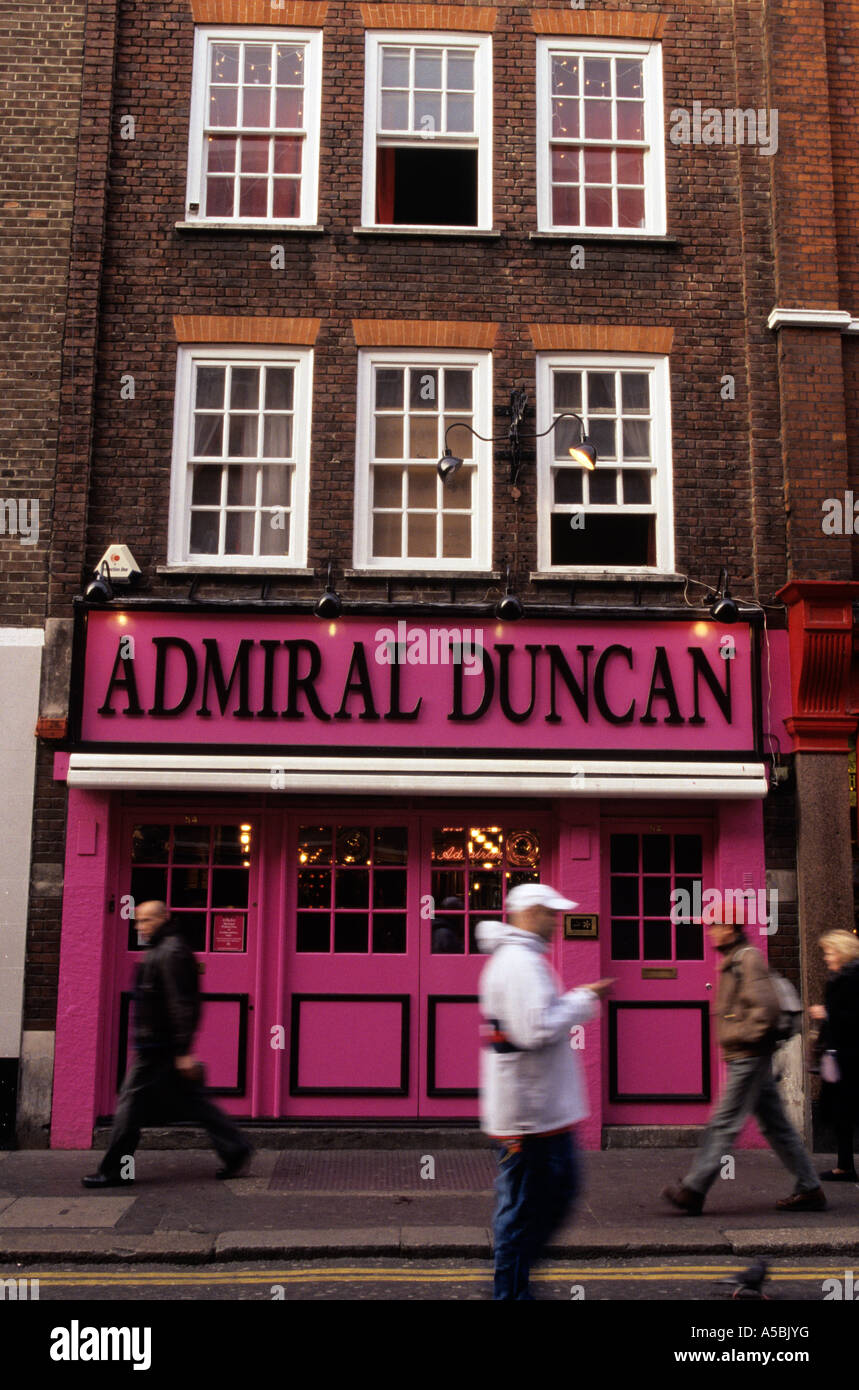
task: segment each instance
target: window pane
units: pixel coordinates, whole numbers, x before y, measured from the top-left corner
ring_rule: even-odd
[[[191,517],[190,540],[190,551],[195,554],[217,554],[219,541],[219,519],[217,513],[207,512],[194,512]]]
[[[230,83],[234,84],[238,82],[239,62],[239,48],[238,44],[214,43],[211,49],[211,82],[216,83]]]
[[[639,912],[639,881],[637,877],[613,877],[611,881],[611,911],[613,915],[637,916]]]
[[[448,369],[445,373],[444,379],[445,401],[447,409],[462,410],[472,410],[472,372],[468,370],[454,370]]]
[[[375,426],[375,456],[379,458],[403,458],[403,430],[404,422],[402,417],[394,416],[376,417]]]
[[[579,183],[579,148],[564,145],[552,147],[552,178],[554,183]]]
[[[372,948],[374,953],[404,953],[406,949],[407,918],[405,914],[395,913],[373,914]]]
[[[645,210],[644,191],[636,189],[618,189],[618,226],[641,227],[645,226]]]
[[[404,378],[404,370],[399,368],[376,368],[376,409],[389,408],[402,408],[403,404]]]
[[[305,869],[298,872],[297,897],[297,904],[299,908],[329,908],[331,901],[331,875],[329,869]]]
[[[639,60],[618,58],[616,62],[616,96],[623,98],[641,98],[643,94],[643,63]]]
[[[588,413],[592,414],[598,411],[613,411],[615,407],[615,372],[592,372],[587,373],[588,397]]]
[[[702,924],[689,923],[675,925],[676,943],[676,960],[704,960],[704,933]]]
[[[332,856],[332,830],[330,826],[302,826],[299,831],[298,838],[298,858],[300,863],[329,863]]]
[[[579,185],[558,185],[552,189],[552,221],[555,226],[575,226],[579,224],[580,214]]]
[[[274,140],[274,173],[279,174],[299,174],[301,170],[301,161],[302,141],[298,138],[281,137]]]
[[[369,913],[359,913],[337,912],[334,919],[334,951],[341,953],[367,953],[369,948],[368,937]]]
[[[577,100],[561,99],[553,99],[552,106],[552,138],[578,139],[579,133],[579,104]]]
[[[638,869],[638,837],[633,834],[616,834],[611,836],[610,847],[610,868],[612,873],[636,873]]]
[[[182,907],[205,907],[207,903],[208,887],[208,871],[206,866],[187,868],[174,868],[171,877],[171,906]]]
[[[431,417],[411,416],[410,421],[410,434],[409,457],[416,458],[438,459],[440,453],[438,437],[438,426],[437,417]]]
[[[472,485],[474,473],[474,468],[464,467],[443,485],[441,494],[442,498],[442,506],[444,510],[466,510],[470,508],[472,503]]]
[[[287,415],[265,415],[264,420],[264,430],[263,453],[266,458],[290,458],[292,454],[292,417]]]
[[[228,453],[230,457],[251,457],[257,454],[258,415],[231,415],[229,422],[229,442]]]
[[[579,58],[574,56],[553,56],[552,61],[552,93],[557,95],[572,96],[577,96],[579,91]]]
[[[663,834],[650,834],[644,836],[642,842],[642,867],[644,873],[668,873],[670,869],[671,855],[670,836]]]
[[[585,125],[584,134],[586,139],[603,140],[608,140],[612,138],[612,103],[607,101],[586,101],[585,106]],[[626,131],[620,138],[628,139],[637,138]]]
[[[441,103],[441,94],[419,91],[415,93],[414,116],[414,127],[429,132],[436,132],[442,130]]]
[[[669,877],[656,877],[644,876],[643,881],[643,914],[647,916],[668,916],[670,912],[670,901],[671,881]]]
[[[622,372],[621,377],[622,407],[624,415],[649,411],[650,398],[649,393],[649,376],[645,373],[636,373]]]
[[[271,84],[271,49],[269,45],[262,46],[248,45],[245,49],[245,58],[243,74],[243,80],[246,85],[253,84]]]
[[[634,921],[613,921],[611,925],[611,958],[617,960],[634,960],[639,959],[638,923]]]
[[[395,869],[383,870],[374,871],[373,882],[373,908],[397,908],[406,906],[407,878],[407,873],[405,869]]]
[[[226,372],[224,368],[199,366],[196,372],[196,405],[198,409],[213,408],[223,409]]]
[[[690,835],[680,834],[675,837],[675,865],[677,873],[699,875],[702,871],[702,839],[700,835]]]
[[[437,409],[439,400],[438,393],[438,370],[411,369],[410,373],[409,396],[410,409],[428,411]]]
[[[245,87],[243,91],[242,114],[242,124],[243,128],[252,127],[269,127],[271,123],[271,90],[267,87]]]
[[[581,394],[582,386],[582,374],[578,372],[569,372],[557,371],[553,374],[554,392],[554,405],[557,412],[568,410],[580,413],[582,406]]]
[[[337,830],[335,848],[336,863],[346,866],[369,864],[371,859],[370,846],[370,838],[368,830],[362,826],[339,826]]]
[[[141,863],[166,863],[168,858],[168,850],[170,831],[169,824],[142,824],[134,826],[132,834],[132,860]]]
[[[235,171],[237,144],[237,137],[209,136],[207,143],[207,169],[209,173],[231,173]]]
[[[442,51],[438,49],[425,49],[417,48],[415,56],[415,74],[414,79],[416,88],[441,90],[442,85]]]
[[[583,482],[581,469],[577,468],[560,469],[555,473],[554,486],[554,502],[560,504],[580,504],[583,499]]]
[[[276,96],[275,111],[275,125],[280,129],[301,129],[303,125],[303,92],[298,89],[287,89],[278,89]]]
[[[290,515],[282,508],[269,515],[263,515],[260,532],[260,554],[270,556],[285,556],[289,554],[290,540]]]
[[[449,96],[447,106],[447,130],[453,132],[471,132],[474,128],[474,99],[470,96]]]
[[[640,150],[628,150],[618,149],[617,154],[617,179],[619,184],[644,186],[644,153]]]
[[[206,197],[205,212],[207,217],[232,217],[234,212],[234,179],[208,178],[206,186]]]
[[[465,858],[465,843],[466,839],[464,827],[432,828],[432,858],[434,862],[463,862]],[[435,896],[441,896],[434,887],[433,891]],[[452,888],[452,892],[460,892],[458,888]]]
[[[431,927],[431,954],[464,954],[465,950],[464,929],[464,916],[460,913],[438,912],[432,922]]]
[[[415,513],[408,513],[408,548],[407,553],[410,558],[415,557],[434,558],[436,554],[436,519],[435,514]]]
[[[377,467],[373,470],[374,486],[374,505],[378,507],[399,507],[403,505],[402,488],[402,483],[404,471],[401,467]]]
[[[623,453],[625,459],[647,459],[651,458],[650,447],[650,423],[646,420],[634,420],[624,419],[623,424]]]
[[[300,214],[300,185],[297,179],[275,179],[273,189],[273,217],[280,219],[297,218]]]
[[[130,894],[135,904],[150,901],[167,901],[167,868],[146,867],[134,866],[131,873]]]
[[[409,468],[408,473],[408,507],[413,508],[428,508],[435,509],[437,502],[437,486],[438,480],[436,468]]]
[[[298,952],[330,952],[330,916],[326,913],[298,912],[297,919],[296,948]]]
[[[192,505],[199,506],[203,505],[216,506],[220,504],[222,471],[221,467],[206,466],[193,469],[192,494]]]
[[[622,140],[644,140],[643,102],[617,102],[617,139]]]
[[[644,921],[644,944],[643,959],[669,960],[672,958],[671,945],[671,921]]]
[[[276,50],[277,63],[276,74],[276,80],[279,86],[302,86],[304,79],[304,50],[300,47],[290,47],[278,43]]]
[[[585,221],[588,226],[610,226],[612,222],[612,194],[610,189],[585,188]]]
[[[408,94],[385,92],[382,94],[381,109],[381,127],[385,130],[404,130],[408,129],[409,107],[409,99]]]
[[[270,410],[291,409],[293,405],[294,369],[268,366],[265,373],[265,409]]]
[[[243,172],[252,173],[268,172],[270,140],[266,137],[244,137],[241,142],[241,152],[240,167]]]
[[[216,869],[212,873],[212,884],[211,903],[213,907],[247,908],[248,902],[249,877],[247,869],[241,867]]]
[[[607,98],[611,96],[611,59],[595,58],[585,58],[583,62],[584,82],[583,92],[586,97],[602,97]]]
[[[392,556],[398,557],[402,555],[402,531],[401,518],[399,514],[381,513],[374,513],[373,524],[373,556],[381,558]]]
[[[254,506],[256,501],[256,485],[257,471],[255,467],[248,468],[242,467],[229,467],[227,471],[227,504],[235,506]]]
[[[225,553],[248,555],[253,554],[254,529],[255,525],[255,514],[251,512],[232,513],[228,512],[226,518]]]
[[[209,108],[209,125],[213,127],[237,127],[238,92],[236,88],[220,87],[214,87],[210,93]]]
[[[649,505],[651,501],[651,479],[650,474],[642,470],[624,470],[622,474],[623,484],[623,502],[627,504],[640,505]]]
[[[443,558],[471,558],[471,517],[455,514],[445,514],[443,520]]]
[[[583,153],[584,179],[587,184],[612,184],[612,152],[608,149],[585,149]]]
[[[445,416],[444,425],[448,446],[454,454],[465,459],[471,459],[473,455],[473,438],[470,427],[470,421],[465,422],[454,416]],[[468,425],[468,427],[452,428],[458,424]]]
[[[615,470],[599,470],[589,474],[588,478],[589,502],[596,505],[614,505],[617,501],[617,475]]]
[[[459,91],[472,91],[474,87],[474,55],[449,53],[447,71],[447,86],[450,90]]]
[[[373,842],[373,857],[375,865],[402,865],[407,863],[408,847],[408,830],[403,827],[392,826],[374,829]]]
[[[221,456],[223,444],[223,417],[219,415],[198,415],[195,418],[194,454],[198,456]]]
[[[362,908],[369,905],[369,870],[364,868],[347,869],[342,868],[337,871],[335,881],[335,906],[346,908]]]
[[[386,88],[395,87],[406,88],[409,84],[409,53],[394,49],[382,49],[382,86]]]
[[[239,182],[240,187],[239,204],[239,216],[263,219],[267,217],[268,199],[268,180],[261,178],[241,178]]]
[[[600,462],[617,458],[616,445],[616,421],[597,418],[589,420],[588,433],[590,439],[597,451],[597,455]]]

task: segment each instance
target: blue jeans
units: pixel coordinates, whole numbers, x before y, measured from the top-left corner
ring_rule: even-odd
[[[802,1140],[787,1117],[772,1069],[772,1056],[765,1055],[727,1061],[728,1078],[725,1090],[711,1116],[693,1167],[682,1181],[685,1187],[702,1195],[706,1193],[719,1172],[723,1158],[731,1153],[735,1141],[746,1120],[754,1113],[765,1139],[795,1179],[797,1192],[808,1192],[819,1188],[819,1180]]]
[[[533,1298],[529,1288],[530,1268],[541,1254],[549,1238],[562,1222],[578,1194],[580,1183],[580,1165],[572,1132],[566,1131],[551,1136],[523,1136],[518,1151],[512,1151],[509,1145],[496,1144],[496,1155],[499,1171],[496,1183],[497,1200],[494,1218],[494,1238],[495,1260],[494,1296],[497,1300]]]

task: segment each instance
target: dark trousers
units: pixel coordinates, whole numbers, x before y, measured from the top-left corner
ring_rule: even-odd
[[[572,1132],[565,1131],[559,1134],[523,1136],[516,1146],[498,1144],[496,1154],[499,1172],[496,1182],[497,1201],[494,1222],[495,1267],[494,1296],[497,1300],[530,1300],[529,1277],[531,1268],[570,1209],[579,1191],[579,1160]]]
[[[244,1154],[249,1147],[234,1122],[206,1097],[198,1084],[187,1080],[176,1070],[173,1056],[157,1055],[139,1055],[127,1073],[118,1096],[115,1116],[108,1146],[99,1170],[112,1176],[121,1175],[122,1159],[134,1154],[139,1141],[141,1125],[180,1119],[192,1121],[204,1128],[222,1161],[227,1164]]]
[[[822,1089],[823,1112],[834,1126],[837,1146],[837,1167],[843,1171],[850,1172],[855,1171],[854,1148],[854,1128],[859,1116],[859,1084],[852,1073],[848,1073],[847,1079],[836,1083],[825,1083]]]

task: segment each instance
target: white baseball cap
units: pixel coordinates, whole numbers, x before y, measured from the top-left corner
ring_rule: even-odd
[[[531,882],[517,885],[507,894],[507,910],[517,912],[538,905],[555,910],[575,910],[580,904],[563,897],[554,889],[545,884]]]

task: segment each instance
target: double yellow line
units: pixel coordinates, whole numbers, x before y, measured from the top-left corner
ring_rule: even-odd
[[[123,1271],[50,1271],[28,1270],[26,1278],[36,1278],[46,1287],[171,1287],[341,1283],[442,1284],[491,1282],[491,1267],[477,1271],[471,1266],[447,1268],[409,1266],[405,1268],[324,1266],[310,1265],[300,1269],[225,1271],[180,1270],[131,1273]],[[543,1282],[664,1282],[709,1283],[739,1273],[739,1265],[643,1266],[616,1268],[551,1266],[535,1271],[531,1278]],[[769,1272],[770,1281],[814,1282],[833,1277],[843,1277],[844,1268],[810,1269],[795,1265],[772,1267]]]

